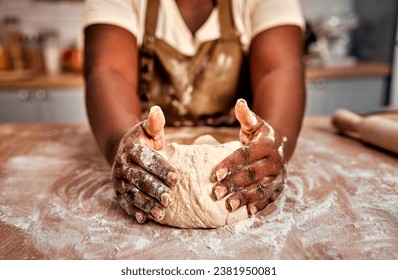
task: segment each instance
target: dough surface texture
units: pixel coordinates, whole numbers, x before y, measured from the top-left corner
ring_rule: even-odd
[[[215,183],[211,181],[212,172],[218,164],[235,150],[242,146],[241,142],[235,141],[220,144],[216,139],[209,135],[198,137],[192,145],[185,145],[174,143],[169,144],[160,152],[172,165],[178,169],[182,177],[180,181],[173,189],[176,196],[174,203],[167,208],[165,218],[159,223],[181,228],[215,228],[230,224],[248,217],[246,207],[242,207],[233,213],[228,212],[225,201],[228,196],[219,201],[215,200],[212,193],[212,188]]]

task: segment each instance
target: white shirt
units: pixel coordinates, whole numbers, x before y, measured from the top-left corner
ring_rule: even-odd
[[[259,33],[270,28],[282,25],[295,25],[305,29],[305,24],[300,5],[298,0],[232,0],[232,5],[234,21],[236,28],[241,35],[240,38],[245,51],[249,48],[251,40]],[[155,34],[156,37],[163,40],[172,46],[181,53],[189,56],[193,56],[202,42],[216,39],[220,37],[220,30],[218,20],[218,8],[214,8],[210,15],[205,22],[193,36],[184,21],[174,0],[160,0],[157,28]],[[84,21],[83,28],[93,24],[110,24],[118,26],[127,30],[133,34],[137,39],[138,45],[141,45],[144,33],[145,17],[147,0],[86,0]]]

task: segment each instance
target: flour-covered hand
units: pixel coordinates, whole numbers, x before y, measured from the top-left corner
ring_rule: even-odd
[[[174,195],[171,189],[179,180],[179,175],[176,169],[173,167],[156,151],[161,149],[163,144],[165,119],[162,110],[157,106],[151,107],[151,109],[147,120],[139,123],[130,130],[121,140],[112,169],[112,183],[118,198],[119,203],[126,212],[131,216],[135,217],[139,223],[143,223],[148,216],[158,221],[163,219],[165,214],[164,208],[170,205],[174,200]]]
[[[249,109],[245,100],[239,99],[236,104],[235,109],[236,116],[241,125],[240,134],[240,139],[244,146],[235,151],[218,165],[215,170],[217,182],[213,188],[213,195],[219,200],[230,194],[231,194],[226,201],[226,206],[230,213],[245,205],[250,216],[260,211],[277,198],[281,192],[283,187],[283,178],[285,171],[285,165],[283,154],[283,148],[284,142],[281,136],[266,122]],[[282,180],[275,180],[278,176],[282,176]]]

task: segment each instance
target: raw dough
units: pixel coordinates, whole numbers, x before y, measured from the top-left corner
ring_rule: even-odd
[[[227,197],[219,201],[215,200],[212,194],[212,188],[215,183],[210,180],[215,167],[226,157],[242,145],[240,141],[234,141],[221,144],[210,135],[200,136],[192,145],[185,145],[174,143],[169,144],[165,149],[160,152],[173,166],[177,168],[182,176],[181,180],[177,186],[173,188],[176,198],[173,204],[167,208],[165,217],[160,223],[182,228],[217,228],[237,221],[248,217],[246,207],[242,207],[233,213],[227,211],[225,201]]]

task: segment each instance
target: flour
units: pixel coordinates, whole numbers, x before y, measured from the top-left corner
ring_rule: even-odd
[[[135,243],[134,242],[134,246],[135,250],[140,250],[144,248],[150,244],[150,241],[147,239],[142,237],[138,237]]]

